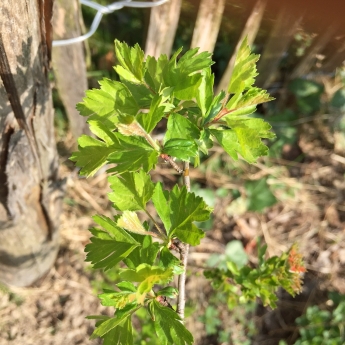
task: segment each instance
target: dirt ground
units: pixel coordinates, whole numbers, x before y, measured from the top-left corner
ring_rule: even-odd
[[[292,342],[296,337],[296,330],[292,329],[293,319],[304,311],[309,304],[325,301],[325,290],[335,290],[345,294],[345,153],[334,151],[333,133],[329,132],[327,124],[317,127],[314,122],[299,126],[300,138],[295,148],[285,147],[285,159],[265,158],[252,167],[243,164],[242,180],[254,180],[260,177],[269,177],[268,184],[283,184],[284,188],[275,192],[279,202],[262,213],[247,212],[235,217],[229,216],[226,209],[232,200],[231,196],[216,200],[213,228],[199,247],[193,248],[190,255],[189,266],[192,273],[187,282],[187,296],[192,301],[198,302],[199,307],[187,323],[196,339],[195,344],[219,344],[211,337],[207,337],[204,325],[195,314],[202,315],[208,303],[210,287],[199,272],[211,252],[223,253],[226,243],[234,239],[242,240],[252,262],[255,262],[254,239],[261,235],[268,245],[268,255],[278,255],[289,248],[292,243],[297,242],[304,256],[308,271],[303,292],[299,299],[288,299],[282,291],[278,310],[274,312],[259,307],[254,317],[258,333],[252,344],[277,344],[282,337]],[[105,173],[87,180],[78,177],[76,171],[67,160],[68,154],[61,157],[61,172],[67,182],[67,194],[64,201],[64,211],[61,217],[61,247],[55,264],[48,274],[33,286],[26,288],[0,288],[0,344],[31,345],[43,344],[48,345],[90,345],[101,344],[100,340],[88,340],[95,323],[84,317],[101,313],[111,315],[111,310],[100,306],[96,295],[97,288],[92,280],[101,278],[84,261],[84,247],[89,238],[88,228],[92,225],[91,215],[98,213],[111,215],[112,211],[105,194],[109,191]],[[205,168],[202,172],[192,171],[192,179],[209,188],[239,189],[229,174]],[[232,330],[228,344],[240,344],[244,326],[233,320],[230,313],[223,308],[220,313],[224,328]],[[154,178],[159,178],[161,172],[175,180],[173,172],[166,165],[160,165]],[[303,159],[300,163],[290,159],[289,152],[296,148],[302,153]],[[68,151],[72,148],[65,143],[60,143]],[[294,191],[287,196],[286,189]],[[214,155],[222,155],[215,150]]]

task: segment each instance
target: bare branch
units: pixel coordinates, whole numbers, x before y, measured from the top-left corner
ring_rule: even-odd
[[[185,290],[186,274],[188,258],[189,248],[189,244],[183,243],[182,242],[177,246],[180,252],[180,259],[182,264],[184,268],[184,272],[179,276],[178,282],[178,286],[179,294],[177,300],[177,312],[183,321],[184,320],[185,302]],[[189,162],[184,162],[184,167],[183,174],[184,184],[188,192],[190,192],[190,187],[189,166]]]

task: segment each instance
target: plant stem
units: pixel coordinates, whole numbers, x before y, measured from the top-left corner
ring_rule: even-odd
[[[180,174],[184,173],[184,172],[173,159],[172,157],[166,154],[160,154],[161,158],[162,158],[167,162]]]
[[[162,238],[162,239],[166,239],[167,237],[166,233],[162,230],[155,220],[147,210],[145,210],[145,212],[154,224],[156,228],[160,234]]]
[[[190,192],[190,184],[189,167],[189,162],[184,162],[184,166],[183,175],[184,185],[185,185],[188,192]]]
[[[177,300],[177,312],[183,321],[184,320],[185,304],[185,287],[186,277],[187,265],[189,249],[189,244],[181,243],[179,247],[180,251],[180,259],[184,269],[184,272],[179,276],[178,281],[178,286],[179,294]],[[184,162],[184,167],[183,174],[184,184],[188,192],[190,192],[190,187],[189,166],[189,162]]]

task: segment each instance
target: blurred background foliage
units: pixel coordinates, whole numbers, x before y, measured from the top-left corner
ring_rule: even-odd
[[[259,108],[253,116],[262,117],[269,121],[277,138],[266,143],[270,148],[269,156],[259,161],[257,165],[251,166],[242,161],[234,162],[214,148],[211,157],[204,160],[199,172],[192,176],[192,191],[201,196],[216,210],[210,220],[202,224],[211,243],[218,242],[222,249],[215,253],[209,248],[202,248],[191,255],[191,278],[197,282],[189,289],[196,289],[198,293],[189,292],[192,297],[188,302],[187,314],[193,316],[198,315],[198,325],[193,326],[196,332],[200,331],[204,338],[198,340],[198,344],[311,344],[344,344],[343,322],[344,296],[332,292],[328,297],[312,292],[312,299],[307,278],[305,291],[298,303],[303,303],[302,307],[295,308],[294,301],[285,301],[282,294],[279,309],[282,314],[290,315],[290,308],[299,310],[290,318],[283,318],[279,325],[271,320],[266,322],[261,319],[277,318],[267,310],[260,315],[258,304],[241,304],[229,312],[224,298],[201,284],[198,257],[206,252],[207,259],[202,264],[211,267],[225,268],[226,261],[232,261],[241,266],[248,262],[253,266],[257,265],[255,250],[256,237],[263,237],[271,249],[270,256],[286,248],[286,244],[300,241],[309,267],[314,274],[319,271],[313,262],[330,251],[329,246],[339,245],[332,253],[343,249],[338,232],[344,230],[345,208],[335,206],[337,214],[333,223],[327,215],[326,207],[344,203],[345,121],[345,69],[341,64],[331,72],[318,72],[325,58],[329,58],[344,42],[345,32],[337,32],[329,43],[323,54],[316,54],[307,74],[290,80],[289,76],[322,33],[341,12],[333,3],[291,1],[292,14],[304,16],[287,49],[281,57],[276,74],[267,89],[277,100]],[[88,83],[90,88],[97,88],[99,80],[104,77],[115,79],[119,78],[112,67],[117,63],[114,53],[114,40],[118,39],[132,45],[138,43],[144,50],[150,18],[150,9],[125,8],[104,16],[97,31],[85,44]],[[246,20],[255,1],[227,0],[213,56],[216,63],[212,66],[215,77],[215,85],[219,82],[235,49]],[[172,51],[182,46],[187,50],[190,46],[200,1],[182,1],[181,13]],[[259,54],[263,52],[268,37],[274,25],[279,7],[278,2],[269,1],[253,46],[253,51]],[[65,142],[68,123],[64,108],[56,90],[54,94],[56,135],[60,143]],[[153,331],[145,321],[148,316],[143,313],[138,314],[136,343],[142,345],[156,344]],[[117,278],[117,272],[104,273],[98,271],[90,273],[95,294],[114,284]],[[316,289],[345,291],[342,275],[337,280],[332,272],[334,280],[340,283],[325,287],[320,276],[316,274]],[[320,224],[326,220],[327,224],[322,231],[334,234],[319,238],[320,226],[309,220],[311,202],[318,209],[314,220]],[[341,186],[335,198],[333,191],[335,187],[323,174],[317,174],[318,169],[332,166],[329,176]],[[90,26],[95,14],[93,9],[82,5],[82,12],[86,28]],[[80,207],[77,196],[71,194],[64,200],[71,208]],[[297,229],[309,221],[311,226],[303,231],[310,235],[304,237]],[[60,150],[64,161],[71,167],[67,160],[73,144],[66,151]],[[332,155],[341,163],[332,165],[329,159]],[[204,289],[201,302],[198,287],[199,282]],[[276,217],[285,217],[287,221],[275,222]],[[98,0],[99,4],[108,5],[108,0]],[[268,236],[267,229],[273,226],[272,232]]]

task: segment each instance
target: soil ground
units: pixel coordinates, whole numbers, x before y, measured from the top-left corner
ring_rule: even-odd
[[[207,336],[204,324],[198,316],[203,315],[209,301],[211,288],[200,272],[210,254],[223,252],[226,244],[234,238],[242,241],[252,262],[255,263],[255,240],[259,235],[268,244],[268,255],[278,255],[289,248],[292,243],[297,242],[305,260],[308,272],[305,278],[304,292],[296,299],[290,299],[281,290],[279,307],[275,312],[259,307],[251,316],[258,333],[252,340],[252,344],[278,344],[279,339],[285,338],[291,344],[299,333],[293,326],[293,319],[304,312],[308,305],[326,302],[326,291],[333,290],[345,293],[345,156],[344,152],[334,152],[334,136],[326,123],[307,123],[299,127],[300,137],[295,147],[284,147],[285,159],[265,158],[253,167],[240,163],[242,171],[241,182],[269,176],[268,183],[281,184],[284,188],[275,192],[278,203],[261,213],[248,212],[235,216],[230,216],[228,206],[232,200],[231,196],[216,199],[213,227],[200,246],[193,249],[190,255],[189,266],[191,273],[187,283],[187,295],[192,305],[198,303],[186,323],[195,336],[196,344],[218,345],[217,336]],[[91,215],[98,213],[111,215],[112,211],[106,195],[109,190],[104,172],[88,180],[77,177],[77,172],[67,160],[68,155],[64,151],[72,151],[68,139],[59,144],[61,153],[61,172],[67,182],[67,192],[61,217],[61,247],[54,267],[36,285],[26,288],[3,288],[0,292],[0,345],[62,345],[90,345],[101,344],[99,340],[88,340],[95,324],[84,316],[102,313],[111,315],[111,310],[100,306],[96,294],[100,284],[92,283],[95,279],[100,283],[101,275],[91,270],[89,264],[85,263],[84,247],[89,239],[88,229],[92,224]],[[242,318],[230,313],[225,306],[220,306],[219,311],[222,329],[229,330],[228,344],[244,344],[249,331],[244,323],[249,317],[242,314]],[[206,168],[201,172],[192,171],[191,179],[208,188],[242,189],[232,176],[223,172]],[[175,181],[175,174],[163,163],[154,177],[168,182],[166,176],[170,176],[171,183]],[[303,156],[303,161],[297,162],[290,158],[295,149]],[[226,159],[215,149],[213,159]]]

